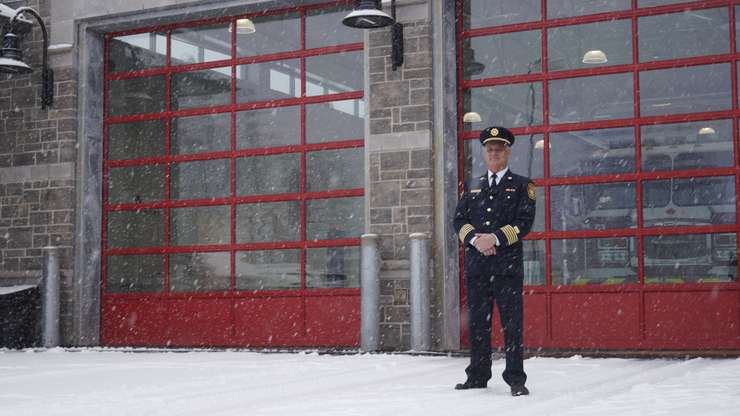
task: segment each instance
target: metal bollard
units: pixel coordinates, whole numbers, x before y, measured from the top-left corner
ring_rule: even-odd
[[[46,348],[52,348],[60,345],[60,269],[58,251],[58,247],[44,247],[45,252],[44,267],[42,285],[42,346]]]
[[[429,351],[431,347],[430,316],[430,290],[428,236],[423,233],[414,233],[410,235],[410,266],[411,270],[410,293],[411,349],[415,351]]]
[[[366,351],[376,351],[379,347],[380,296],[380,281],[379,276],[380,262],[377,244],[378,234],[363,234],[361,238],[361,332],[361,350]]]

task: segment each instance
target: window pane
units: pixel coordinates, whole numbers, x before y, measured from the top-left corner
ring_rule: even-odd
[[[182,73],[177,73],[172,75],[172,100],[171,105],[173,110],[200,107],[210,107],[230,104],[231,100],[231,67],[218,68]]]
[[[171,145],[173,154],[187,154],[226,151],[230,149],[230,113],[224,113],[202,116],[174,118],[172,121],[172,130]]]
[[[536,83],[514,84],[470,89],[465,91],[463,106],[463,113],[474,112],[479,114],[482,119],[500,125],[504,125],[509,128],[522,127],[542,124],[542,83]]]
[[[680,3],[685,3],[691,0],[638,0],[638,7],[651,7],[656,6],[673,4]]]
[[[144,33],[112,38],[109,45],[109,71],[114,72],[135,71],[150,68],[164,66],[166,57],[166,34],[153,32],[151,33]]]
[[[342,23],[342,19],[350,12],[352,11],[352,7],[345,7],[314,10],[307,11],[306,20],[306,48],[314,48],[330,46],[341,44],[363,42],[363,31],[347,27]]]
[[[364,138],[365,108],[364,101],[360,100],[346,100],[326,103],[306,105],[306,139],[307,143],[322,143],[340,140],[355,140]]]
[[[646,172],[670,170],[699,169],[717,167],[729,167],[734,165],[731,120],[715,120],[708,121],[645,126],[641,127],[642,157],[642,170]]]
[[[230,219],[230,208],[227,206],[208,206],[204,207],[175,208],[170,210],[171,218],[171,234],[170,243],[173,245],[195,245],[218,244],[226,244],[230,242],[230,233],[229,229]]]
[[[217,252],[215,253],[193,253],[171,254],[169,258],[170,278],[170,290],[174,292],[207,291],[213,291],[228,290],[230,285],[230,254]]]
[[[661,15],[641,17],[638,20],[639,58],[640,62],[645,62],[668,59],[675,59],[694,56],[720,54],[729,52],[728,13],[726,8],[718,9],[696,10]]]
[[[163,76],[136,78],[110,81],[109,86],[108,98],[109,108],[108,112],[110,116],[119,116],[148,113],[156,113],[164,111],[165,107],[165,80]]]
[[[109,156],[110,160],[134,159],[140,158],[162,156],[165,154],[165,129],[164,120],[151,120],[145,121],[121,124],[112,124],[108,126]]]
[[[735,7],[735,31],[736,47],[736,51],[740,51],[740,42],[736,41],[740,38],[740,5],[739,7]]]
[[[256,195],[289,193],[298,192],[300,184],[300,154],[295,153],[265,156],[256,156],[236,159],[236,179],[237,195]]]
[[[735,234],[689,234],[679,235],[645,236],[644,245],[645,284],[670,284],[690,282],[702,282],[709,283],[714,282],[737,281],[737,250]]]
[[[701,178],[679,178],[667,180],[644,181],[643,186],[643,211],[644,225],[648,227],[735,224],[736,220],[735,211],[735,194],[734,177],[703,177]]]
[[[548,30],[548,67],[549,71],[566,70],[611,65],[620,65],[632,63],[632,45],[631,20],[613,20],[610,21],[568,26],[557,27]],[[585,58],[591,57],[602,58],[604,60],[591,63],[584,63]],[[603,56],[597,56],[600,51]]]
[[[307,169],[306,176],[307,192],[315,192],[331,190],[360,188],[364,187],[364,148],[352,148],[347,149],[312,152],[307,153],[306,158]]]
[[[306,285],[310,288],[359,288],[360,262],[360,247],[330,247],[326,248],[308,249],[306,261]]]
[[[108,256],[106,266],[106,292],[111,293],[154,292],[163,290],[164,276],[164,257],[160,255],[128,255],[126,256]]]
[[[164,242],[164,223],[162,210],[138,210],[136,211],[124,211],[108,212],[107,217],[107,232],[108,248],[129,248],[162,246]]]
[[[534,179],[543,178],[543,135],[539,134],[533,135],[517,135],[509,161],[509,166],[513,172]],[[475,139],[473,140],[466,140],[464,144],[465,158],[464,164],[465,174],[465,179],[468,181],[486,173],[487,169],[485,164],[484,155],[485,148],[481,145],[479,140]]]
[[[634,116],[632,74],[615,74],[607,75],[583,77],[550,81],[550,100],[550,123],[556,124],[563,123],[630,118]]]
[[[659,70],[645,71],[640,73],[640,110],[642,116],[655,116],[659,115],[727,110],[731,108],[731,86],[730,63],[722,64],[707,65]]]
[[[552,252],[552,285],[618,284],[638,283],[636,243],[634,237],[610,237],[606,238],[572,239],[568,240],[552,240],[551,244]]]
[[[587,15],[606,12],[622,10],[629,10],[631,7],[631,0],[547,0],[548,19]]]
[[[492,77],[518,74],[537,73],[541,72],[541,30],[500,34],[491,36],[472,37],[464,39],[463,59],[464,79],[479,79]]]
[[[271,250],[269,251],[249,251],[236,253],[236,290],[267,290],[300,289],[300,250]]]
[[[112,168],[109,173],[109,202],[113,204],[126,203],[138,203],[164,200],[165,171],[165,165],[145,165],[143,166],[137,166],[117,168]]]
[[[251,17],[250,19],[254,25],[255,32],[242,34],[237,31],[237,56],[249,56],[270,54],[296,50],[300,49],[300,18],[296,13],[271,16],[263,16]]]
[[[294,106],[290,107],[277,107],[260,110],[245,111],[237,113],[237,149],[244,149],[285,146],[300,144],[300,107]]]
[[[295,59],[280,61],[273,61],[237,66],[236,95],[237,102],[252,102],[300,97],[301,93],[300,59]]]
[[[297,241],[301,239],[300,232],[300,203],[296,201],[288,201],[284,202],[248,204],[236,206],[236,235],[237,243],[254,243],[284,241]]]
[[[306,96],[313,96],[363,90],[364,84],[364,51],[356,51],[310,57],[306,58]]]
[[[550,134],[550,165],[551,175],[557,177],[602,175],[624,173],[630,173],[635,171],[635,145],[633,128],[614,128],[612,129],[605,129],[567,132]]]
[[[189,162],[185,162],[174,164],[171,169],[171,199],[193,199],[222,198],[230,195],[230,190],[229,186],[230,182],[229,171],[230,162],[227,158],[218,160],[212,160]]]
[[[541,20],[541,4],[540,0],[502,0],[498,1],[482,0],[467,0],[463,2],[463,30],[475,28],[504,25],[535,21]]]
[[[216,25],[183,28],[172,31],[171,38],[171,55],[172,65],[176,65],[207,62],[227,59],[231,59],[231,36],[228,23],[220,23]]]
[[[553,230],[566,231],[593,229],[601,230],[606,229],[633,228],[636,226],[636,196],[634,183],[609,183],[605,184],[596,184],[553,186],[551,192],[551,224]]]
[[[364,212],[364,197],[353,197],[349,198],[338,198],[315,200],[311,200],[307,202],[307,240],[315,240],[359,238],[363,232],[365,227]]]
[[[535,286],[542,286],[546,285],[545,270],[546,255],[545,248],[545,241],[541,240],[523,240],[524,276],[524,285]]]

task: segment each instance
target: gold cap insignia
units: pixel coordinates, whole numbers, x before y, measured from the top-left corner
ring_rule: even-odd
[[[499,132],[497,128],[494,128],[490,130],[491,137],[497,137],[499,134]]]

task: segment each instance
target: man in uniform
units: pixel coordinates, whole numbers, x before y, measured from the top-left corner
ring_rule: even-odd
[[[535,186],[529,178],[517,175],[509,170],[508,164],[515,138],[510,131],[502,127],[489,127],[481,132],[480,139],[488,172],[466,184],[457,206],[454,222],[454,227],[464,247],[464,270],[467,295],[468,321],[470,344],[470,365],[466,368],[467,380],[454,387],[459,390],[486,388],[491,375],[491,353],[492,309],[494,300],[498,307],[505,338],[506,367],[502,378],[510,387],[512,396],[528,395],[530,391],[525,387],[526,375],[523,369],[522,325],[523,317],[523,253],[521,239],[530,231],[535,215]]]

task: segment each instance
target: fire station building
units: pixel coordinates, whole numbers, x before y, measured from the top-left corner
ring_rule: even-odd
[[[740,184],[738,82],[740,0],[398,0],[393,2],[312,0],[150,0],[110,1],[6,0],[0,6],[3,37],[13,32],[32,74],[0,74],[0,286],[42,269],[43,247],[60,247],[63,345],[78,346],[301,348],[357,348],[360,344],[362,234],[378,234],[380,350],[410,349],[410,233],[424,233],[430,246],[429,291],[433,351],[459,351],[468,348],[462,251],[451,222],[463,182],[486,172],[478,132],[491,125],[507,126],[517,136],[509,168],[536,182],[537,217],[532,231],[524,240],[525,345],[529,350],[740,351],[740,285],[738,281],[738,191]],[[54,71],[52,104],[43,106],[43,32],[28,14],[10,26],[15,10],[28,5],[39,12],[48,28],[48,66]],[[376,4],[403,26],[354,29],[341,22],[354,9]],[[9,59],[12,49],[4,43],[2,59]],[[502,336],[494,330],[493,344],[501,346]]]

